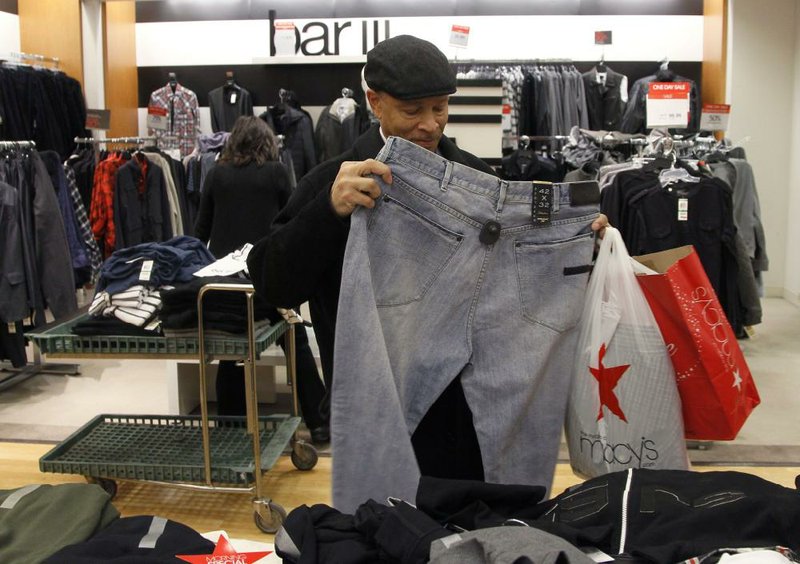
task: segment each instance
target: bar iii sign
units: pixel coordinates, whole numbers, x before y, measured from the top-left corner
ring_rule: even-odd
[[[335,56],[364,55],[379,42],[390,37],[390,21],[386,19],[364,19],[294,22],[294,56]],[[270,56],[286,54],[284,49],[276,49],[276,28],[281,32],[289,29],[285,22],[270,20]]]

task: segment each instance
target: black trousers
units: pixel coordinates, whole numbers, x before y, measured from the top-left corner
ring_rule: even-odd
[[[304,326],[295,324],[295,340],[297,391],[300,408],[305,422],[309,429],[313,429],[322,425],[324,421],[319,411],[319,405],[325,393],[325,388],[320,378],[314,358],[309,344],[306,330]],[[246,411],[244,366],[237,366],[236,361],[220,361],[217,375],[216,388],[219,415],[244,415]],[[283,336],[277,342],[285,352],[285,343]]]

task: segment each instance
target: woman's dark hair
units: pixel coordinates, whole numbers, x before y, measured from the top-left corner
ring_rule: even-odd
[[[243,166],[253,162],[261,166],[269,161],[274,161],[278,159],[278,141],[271,129],[264,120],[254,116],[241,116],[236,121],[221,153],[220,162],[230,163],[235,166]]]

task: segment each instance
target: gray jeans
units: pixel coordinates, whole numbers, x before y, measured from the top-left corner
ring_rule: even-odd
[[[393,184],[381,185],[383,192],[372,210],[362,208],[353,213],[344,262],[335,343],[332,401],[333,501],[335,508],[348,513],[370,498],[383,502],[388,495],[413,500],[420,474],[409,437],[436,398],[459,373],[471,409],[487,482],[544,485],[549,491],[557,458],[577,334],[576,327],[581,312],[594,243],[590,225],[599,213],[597,204],[571,205],[571,191],[557,185],[507,182],[447,160],[400,138],[390,138],[377,158],[392,168]],[[538,222],[531,217],[533,204],[537,204]],[[494,233],[487,222],[496,222]]]

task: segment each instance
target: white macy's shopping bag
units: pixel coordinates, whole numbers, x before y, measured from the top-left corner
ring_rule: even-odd
[[[673,367],[654,317],[636,279],[630,257],[618,230],[608,227],[605,233],[589,284],[581,320],[565,426],[571,466],[575,472],[585,477],[593,477],[630,468],[687,470],[689,466],[685,443],[680,401]]]

